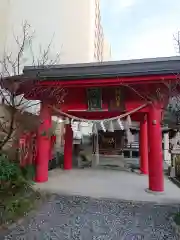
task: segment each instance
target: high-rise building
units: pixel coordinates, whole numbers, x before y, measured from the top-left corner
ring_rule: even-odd
[[[18,51],[16,42],[14,37],[22,38],[22,25],[26,20],[31,27],[30,34],[34,31],[33,46],[33,53],[37,59],[40,52],[40,49],[46,49],[51,41],[51,53],[50,58],[54,58],[60,52],[60,63],[64,64],[90,62],[99,61],[103,61],[104,47],[104,35],[101,21],[100,0],[30,0],[0,0],[0,14],[2,11],[0,26],[0,49],[4,49],[6,46],[6,51],[13,52],[14,54]],[[24,57],[26,64],[31,64],[32,58],[32,52],[28,51]]]

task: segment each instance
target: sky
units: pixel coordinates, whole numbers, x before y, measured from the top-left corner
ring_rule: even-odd
[[[177,55],[177,51],[175,42],[173,39],[173,35],[175,35],[180,28],[180,0],[101,0],[102,21],[106,38],[110,42],[112,50],[112,60],[133,59],[156,57],[163,57]]]

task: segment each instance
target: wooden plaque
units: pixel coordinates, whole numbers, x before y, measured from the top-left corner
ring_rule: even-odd
[[[88,89],[87,90],[87,96],[88,106],[88,110],[92,111],[95,110],[101,110],[102,108],[102,92],[100,88],[90,88]]]
[[[108,90],[112,92],[110,92],[109,103],[109,111],[114,111],[118,110],[123,111],[125,110],[125,106],[124,99],[123,88],[117,87],[118,88],[113,88],[110,90]]]

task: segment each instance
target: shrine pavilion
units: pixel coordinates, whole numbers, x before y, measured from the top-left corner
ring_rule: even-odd
[[[30,66],[25,67],[22,75],[8,78],[5,84],[7,88],[11,82],[19,83],[18,88],[17,95],[22,94],[29,100],[40,100],[41,104],[40,116],[40,123],[37,136],[36,180],[38,182],[44,182],[48,180],[48,162],[50,158],[50,139],[41,132],[48,132],[51,127],[51,116],[55,115],[66,119],[65,131],[64,160],[64,170],[72,170],[72,151],[73,133],[71,125],[71,121],[86,121],[91,122],[95,126],[97,123],[103,126],[104,122],[117,121],[121,126],[121,119],[124,120],[130,115],[132,121],[139,122],[140,126],[140,136],[139,140],[140,146],[140,169],[142,174],[148,174],[149,180],[149,186],[147,186],[150,191],[160,192],[164,191],[163,157],[162,146],[162,136],[161,123],[163,118],[163,114],[169,100],[169,86],[175,83],[177,84],[178,74],[180,71],[180,57],[171,57],[167,58],[161,58],[134,60],[106,62],[100,63],[75,64],[47,66],[38,67]],[[177,85],[176,90],[179,90]]]

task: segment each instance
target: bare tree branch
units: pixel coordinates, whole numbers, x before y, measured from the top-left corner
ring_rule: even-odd
[[[173,37],[175,44],[176,49],[178,54],[180,54],[180,31],[179,31],[174,35],[173,36]]]
[[[3,59],[0,62],[0,66],[2,70],[0,73],[0,98],[3,99],[4,104],[10,107],[10,115],[9,119],[0,117],[0,132],[3,132],[4,136],[0,143],[0,152],[6,143],[12,140],[13,133],[17,128],[16,118],[18,114],[26,111],[32,107],[40,103],[31,101],[25,98],[37,89],[35,85],[29,88],[26,93],[18,97],[18,91],[23,84],[27,84],[27,80],[31,85],[31,81],[23,78],[17,83],[15,82],[9,82],[9,87],[4,87],[4,81],[5,77],[15,76],[19,76],[24,66],[24,56],[26,50],[30,51],[32,59],[32,66],[42,66],[46,67],[46,65],[51,64],[55,64],[59,63],[60,54],[58,52],[55,57],[51,58],[50,54],[54,36],[54,34],[52,38],[46,49],[42,49],[39,45],[39,56],[35,55],[33,49],[33,41],[35,33],[27,21],[22,24],[22,29],[21,36],[16,36],[14,33],[14,40],[18,50],[14,57],[14,52],[7,52],[5,51]],[[62,89],[58,89],[57,103],[62,102],[66,92]],[[51,94],[48,93],[49,89],[42,89],[37,93],[43,98],[43,92],[48,92],[47,97],[52,98]]]

